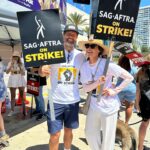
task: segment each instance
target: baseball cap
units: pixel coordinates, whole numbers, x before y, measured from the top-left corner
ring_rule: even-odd
[[[78,30],[77,26],[76,26],[72,24],[69,24],[65,26],[64,31],[64,32],[69,31],[73,31],[77,33],[78,34],[79,33]]]

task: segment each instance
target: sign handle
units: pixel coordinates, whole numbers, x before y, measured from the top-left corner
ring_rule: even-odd
[[[110,41],[110,43],[108,55],[106,60],[104,69],[103,74],[105,76],[106,76],[109,65],[110,60],[111,58],[112,50],[114,46],[114,41]],[[104,84],[101,84],[100,88],[100,92],[98,96],[97,100],[99,103],[102,95],[102,93],[104,86]]]
[[[33,97],[34,97],[31,93],[31,98],[32,96],[31,101],[31,109],[30,114],[30,118],[32,118],[33,106]]]
[[[50,88],[48,90],[48,99],[50,107],[50,109],[51,121],[55,121],[55,116],[54,109],[54,105],[52,96],[52,92]]]

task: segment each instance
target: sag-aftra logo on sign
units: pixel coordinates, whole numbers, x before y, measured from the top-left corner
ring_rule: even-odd
[[[65,56],[63,44],[63,40],[59,15],[58,9],[50,9],[52,10],[35,11],[21,12],[17,13],[19,22],[19,26],[20,30],[21,38],[23,52],[23,56],[25,64],[25,67],[36,67],[47,64],[54,64],[61,63],[65,62]]]
[[[100,0],[99,5],[99,7],[97,15],[97,21],[95,31],[95,38],[105,39],[105,40],[109,39],[109,40],[113,38],[115,41],[130,42],[132,41],[132,39],[134,31],[136,21],[139,7],[140,1],[141,0]]]

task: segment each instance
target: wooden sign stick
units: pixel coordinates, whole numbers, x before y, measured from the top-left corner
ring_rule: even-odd
[[[114,46],[114,41],[110,41],[109,51],[107,56],[107,60],[106,61],[103,73],[104,76],[106,76],[109,65],[110,60],[111,58],[112,50]],[[99,103],[102,95],[102,93],[104,86],[104,85],[103,83],[100,87],[100,94],[98,96],[97,100]]]

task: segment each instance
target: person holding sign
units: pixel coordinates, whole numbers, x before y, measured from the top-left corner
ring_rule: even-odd
[[[139,141],[138,150],[144,150],[144,149],[143,145],[146,134],[146,132],[148,128],[150,121],[150,54],[148,56],[147,54],[146,60],[149,64],[146,64],[142,65],[140,69],[137,74],[136,87],[137,87],[136,96],[136,108],[137,108],[139,112],[139,116],[142,117],[142,122],[139,129]]]
[[[46,76],[50,74],[51,84],[51,99],[53,99],[54,104],[55,120],[53,121],[50,115],[51,110],[50,109],[50,104],[49,104],[51,100],[50,101],[49,99],[47,116],[48,130],[50,134],[49,149],[52,150],[58,150],[59,146],[59,139],[61,130],[64,124],[64,149],[66,150],[70,150],[73,137],[72,130],[78,128],[79,124],[78,121],[79,103],[80,99],[78,85],[78,81],[79,71],[84,60],[85,60],[85,56],[79,51],[74,48],[78,35],[78,30],[76,26],[70,24],[65,26],[64,33],[64,44],[66,59],[66,63],[51,65],[49,70],[49,66],[44,66],[40,67],[39,72],[40,76]]]
[[[8,82],[8,88],[10,88],[11,98],[11,110],[9,114],[7,115],[10,116],[11,116],[15,114],[14,110],[15,104],[16,90],[18,87],[20,95],[20,96],[22,100],[23,104],[23,109],[25,105],[23,96],[25,87],[26,85],[25,79],[24,77],[25,73],[25,69],[22,62],[21,63],[20,53],[18,51],[14,51],[13,56],[12,54],[12,58],[11,60],[8,64],[6,71],[7,75],[9,72],[10,74]],[[25,116],[26,115],[25,112],[23,112]]]
[[[109,49],[104,45],[102,41],[97,39],[93,39],[93,40],[84,41],[80,41],[79,44],[79,48],[85,50],[87,55],[88,59],[82,66],[80,72],[80,76],[81,74],[80,80],[83,85],[83,89],[87,92],[88,92],[92,91],[91,100],[89,109],[86,120],[85,131],[86,138],[91,150],[110,150],[114,149],[115,139],[115,135],[118,111],[120,107],[120,102],[118,97],[117,94],[130,83],[133,79],[133,77],[125,70],[119,66],[111,62],[110,62],[107,73],[106,77],[103,76],[104,67],[105,65],[106,59],[101,56],[107,54]],[[123,81],[118,87],[114,87],[112,84],[112,77],[115,77],[120,77],[124,80]],[[98,97],[101,85],[104,81],[104,87],[100,101],[98,101]]]

